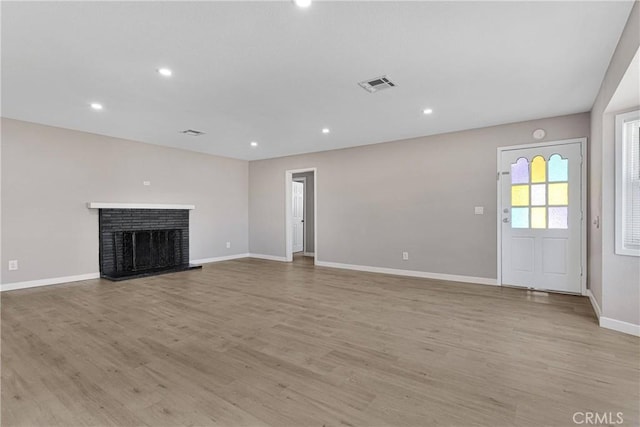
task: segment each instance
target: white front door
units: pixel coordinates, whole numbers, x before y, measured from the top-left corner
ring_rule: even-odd
[[[546,145],[534,148],[504,149],[501,153],[499,178],[501,207],[498,213],[501,223],[501,283],[507,285],[570,293],[581,293],[582,273],[582,230],[583,226],[582,209],[582,146],[580,141],[556,145]]]
[[[301,182],[292,181],[292,186],[292,252],[299,252],[304,250],[304,184]]]

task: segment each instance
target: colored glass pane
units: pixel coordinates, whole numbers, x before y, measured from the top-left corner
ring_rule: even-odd
[[[549,229],[568,229],[568,207],[549,207],[548,209]]]
[[[537,184],[535,185],[531,185],[531,205],[537,206],[546,205],[546,184]]]
[[[544,158],[540,156],[536,156],[532,161],[531,166],[531,183],[540,183],[546,181],[546,162]]]
[[[548,203],[550,205],[568,205],[568,183],[555,183],[548,185],[548,196],[549,200]]]
[[[529,185],[512,185],[512,193],[511,202],[512,206],[525,206],[529,205]]]
[[[531,228],[542,229],[546,228],[546,207],[536,207],[531,209]]]
[[[512,228],[529,228],[529,208],[513,208],[511,211],[511,216],[512,216],[511,220]]]
[[[512,184],[524,184],[529,183],[529,164],[527,158],[520,158],[513,164],[511,164],[511,180]]]
[[[555,154],[550,157],[548,164],[549,174],[549,182],[568,181],[568,159],[563,159],[559,154]]]

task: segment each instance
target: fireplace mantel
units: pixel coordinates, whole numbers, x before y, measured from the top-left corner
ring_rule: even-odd
[[[134,203],[122,203],[100,202],[88,202],[87,205],[89,209],[162,209],[185,210],[191,210],[195,209],[195,205],[185,204],[156,204]]]

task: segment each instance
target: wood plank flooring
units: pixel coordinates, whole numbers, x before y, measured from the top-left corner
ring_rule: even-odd
[[[98,280],[2,293],[1,300],[2,426],[156,426],[209,425],[232,426],[514,426],[573,426],[572,415],[577,411],[624,413],[624,425],[639,425],[640,339],[598,327],[587,298],[477,285],[399,277],[315,267],[308,258],[291,264],[252,259],[245,259],[205,265],[204,269],[114,283]]]

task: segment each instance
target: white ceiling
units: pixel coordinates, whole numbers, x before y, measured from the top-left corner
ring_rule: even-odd
[[[2,116],[248,160],[347,147],[544,117],[589,111],[634,2],[314,2],[309,9],[301,9],[288,2],[2,2]],[[385,74],[397,83],[398,87],[370,95],[356,82]],[[160,65],[173,69],[173,77],[164,79],[155,72]],[[177,133],[188,128],[206,132],[205,136],[191,137]],[[96,101],[104,104],[104,111],[92,111],[87,104]],[[428,117],[421,113],[428,106],[435,111]],[[332,129],[328,136],[321,133],[323,126]],[[260,143],[255,149],[248,145],[252,139]]]

